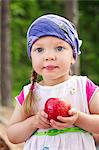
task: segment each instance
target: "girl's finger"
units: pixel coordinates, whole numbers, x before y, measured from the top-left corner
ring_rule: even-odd
[[[66,117],[58,116],[57,119],[62,122],[66,122],[64,123],[68,122],[68,117]]]
[[[53,128],[59,129],[63,129],[69,127],[69,124],[67,123],[63,123],[52,120],[51,119],[50,123]]]
[[[40,120],[46,124],[50,124],[49,120],[41,116],[40,115]]]
[[[48,114],[43,111],[41,111],[41,115],[46,118],[48,118]]]
[[[70,116],[74,115],[78,112],[73,108],[69,110],[68,113]]]
[[[57,119],[63,123],[72,123],[74,119],[74,116],[66,117],[58,116]]]
[[[46,129],[46,128],[50,128],[50,125],[45,124],[44,122],[40,122],[39,124],[39,128]]]

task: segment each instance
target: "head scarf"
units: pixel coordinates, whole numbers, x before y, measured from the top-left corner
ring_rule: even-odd
[[[77,59],[77,57],[80,52],[81,40],[79,40],[77,32],[75,26],[68,20],[63,17],[57,15],[49,14],[50,15],[45,15],[40,17],[33,22],[30,26],[27,32],[27,45],[28,55],[30,59],[31,57],[31,50],[33,43],[41,37],[48,36],[54,36],[59,38],[62,39],[70,44],[73,50],[73,55],[74,59]]]

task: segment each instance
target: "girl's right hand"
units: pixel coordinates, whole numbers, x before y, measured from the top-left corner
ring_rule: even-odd
[[[38,112],[37,113],[34,117],[33,115],[35,122],[35,124],[37,128],[46,129],[51,127],[50,124],[49,120],[47,119],[48,115],[42,110]]]

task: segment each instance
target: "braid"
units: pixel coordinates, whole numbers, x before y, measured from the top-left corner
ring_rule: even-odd
[[[37,74],[33,69],[31,76],[31,83],[33,86],[36,81],[37,79]]]
[[[31,86],[29,91],[25,99],[24,104],[25,111],[26,113],[30,113],[32,106],[36,106],[34,105],[36,102],[36,101],[34,97],[33,90],[34,92],[35,85],[34,85],[37,79],[37,74],[33,69],[31,76]],[[35,107],[34,110],[35,112]]]

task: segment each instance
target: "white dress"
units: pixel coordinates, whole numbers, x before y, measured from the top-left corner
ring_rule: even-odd
[[[26,142],[24,146],[24,150],[96,150],[95,145],[95,143],[93,137],[90,133],[81,131],[76,132],[70,132],[60,133],[56,135],[52,135],[42,134],[46,132],[44,131],[53,130],[51,129],[46,129],[48,130],[42,129],[38,129],[37,134],[32,135]],[[44,109],[44,105],[47,99],[53,97],[57,97],[61,99],[70,103],[71,103],[71,106],[76,109],[86,113],[89,113],[87,100],[86,93],[86,77],[80,77],[82,76],[76,77],[78,76],[73,76],[72,78],[67,81],[64,82],[54,86],[42,86],[37,83],[36,86],[36,91],[35,89],[36,95],[38,95],[40,99],[38,102],[39,109]],[[24,89],[25,96],[26,96],[29,89],[29,86],[25,86]],[[73,128],[73,125],[72,127],[69,128]]]

